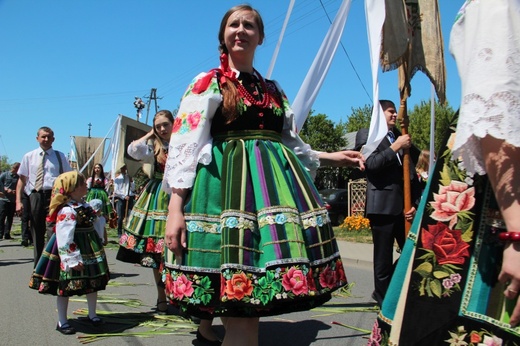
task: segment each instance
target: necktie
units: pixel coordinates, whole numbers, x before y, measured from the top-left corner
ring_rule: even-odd
[[[389,131],[387,135],[390,141],[390,143],[394,143],[395,141],[395,136],[393,132],[391,131]]]
[[[390,143],[394,143],[395,141],[395,136],[393,132],[391,131],[390,130],[387,134],[387,136],[389,139]],[[396,152],[396,155],[400,165],[402,165],[402,162],[400,157],[399,152]]]
[[[38,167],[37,173],[36,176],[35,189],[36,191],[40,191],[43,187],[43,183],[44,169],[45,158],[46,152],[42,152],[42,155],[41,153],[42,158],[39,166]]]

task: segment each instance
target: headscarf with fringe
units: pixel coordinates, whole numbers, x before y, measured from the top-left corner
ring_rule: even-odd
[[[52,191],[50,205],[49,209],[49,213],[47,217],[47,222],[54,222],[60,209],[68,203],[71,199],[70,193],[74,191],[76,187],[78,175],[78,171],[72,171],[61,174],[57,177],[54,183]]]

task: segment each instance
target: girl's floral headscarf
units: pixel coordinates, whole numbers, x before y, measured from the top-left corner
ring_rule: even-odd
[[[57,214],[62,207],[71,200],[70,193],[74,191],[76,187],[78,179],[78,171],[71,171],[62,174],[57,177],[54,183],[52,191],[49,212],[49,214],[47,218],[47,222],[52,222],[56,221]]]

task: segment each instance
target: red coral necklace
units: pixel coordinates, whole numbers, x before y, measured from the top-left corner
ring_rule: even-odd
[[[270,96],[265,81],[261,75],[254,69],[254,74],[258,78],[260,82],[260,86],[259,95],[264,97],[260,101],[256,100],[253,95],[251,95],[245,87],[235,78],[234,82],[241,96],[246,99],[252,104],[260,108],[266,108],[270,103]]]

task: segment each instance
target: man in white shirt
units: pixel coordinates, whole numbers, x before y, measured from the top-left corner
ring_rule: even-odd
[[[112,183],[113,185],[113,196],[115,200],[115,206],[118,217],[117,226],[118,236],[122,235],[123,220],[127,217],[131,210],[133,206],[134,198],[135,195],[134,190],[134,184],[131,178],[127,173],[127,169],[126,164],[120,168],[120,172],[114,179]]]
[[[46,232],[49,239],[52,234],[52,226],[47,227],[46,219],[49,209],[52,188],[55,180],[61,173],[71,171],[72,169],[65,155],[61,152],[52,149],[52,144],[55,140],[53,130],[48,127],[42,127],[38,130],[36,139],[39,144],[38,148],[25,154],[22,159],[20,167],[18,171],[19,178],[16,189],[16,211],[20,213],[23,209],[22,198],[23,191],[29,196],[31,209],[31,232],[34,244],[34,266],[36,266],[44,247]]]

